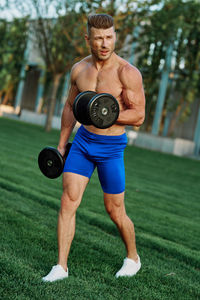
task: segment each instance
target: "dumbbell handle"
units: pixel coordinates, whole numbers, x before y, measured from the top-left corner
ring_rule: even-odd
[[[72,145],[72,144],[70,141],[66,146],[66,148],[65,153],[63,157],[64,161],[65,161],[67,157],[69,152]]]

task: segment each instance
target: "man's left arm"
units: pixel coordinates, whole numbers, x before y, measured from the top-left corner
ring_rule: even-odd
[[[144,121],[145,117],[145,98],[141,74],[138,69],[134,67],[129,64],[126,64],[121,71],[120,75],[120,79],[122,83],[123,88],[122,95],[122,100],[124,103],[124,108],[120,113],[116,123],[119,124],[134,126],[141,126]]]

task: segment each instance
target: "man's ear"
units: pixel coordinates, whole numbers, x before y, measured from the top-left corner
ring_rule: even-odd
[[[87,45],[89,46],[89,38],[88,34],[85,34],[85,40]]]

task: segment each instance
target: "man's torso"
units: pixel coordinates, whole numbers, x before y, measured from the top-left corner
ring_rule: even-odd
[[[108,93],[114,96],[117,100],[119,104],[120,111],[125,109],[125,104],[122,97],[123,91],[123,86],[120,80],[120,73],[123,67],[128,63],[124,60],[115,54],[115,56],[112,64],[103,66],[100,70],[97,70],[93,64],[91,56],[84,59],[84,60],[77,64],[77,71],[75,77],[75,83],[80,93],[87,90],[94,91],[98,93]],[[93,126],[84,126],[89,131],[97,134],[110,135],[119,135],[124,133],[124,125],[113,124],[110,128],[104,129],[99,129]]]

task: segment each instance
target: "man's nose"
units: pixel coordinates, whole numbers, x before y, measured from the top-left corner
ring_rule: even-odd
[[[108,40],[104,39],[102,41],[102,47],[106,48],[107,46],[107,41]]]

